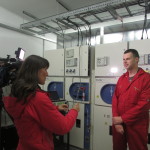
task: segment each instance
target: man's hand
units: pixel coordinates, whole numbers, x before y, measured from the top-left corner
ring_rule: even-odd
[[[68,110],[68,105],[66,104],[62,104],[58,106],[58,110],[60,111],[63,111],[67,112]]]
[[[124,129],[122,125],[115,125],[115,128],[118,133],[123,134],[124,134]]]
[[[114,125],[122,124],[123,122],[122,118],[119,116],[115,117],[113,117],[112,120]]]

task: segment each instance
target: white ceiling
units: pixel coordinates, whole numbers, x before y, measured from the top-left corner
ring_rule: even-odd
[[[63,4],[70,10],[78,9],[84,7],[99,3],[107,1],[110,1],[108,0],[57,0],[57,1],[62,3]]]
[[[33,15],[39,19],[41,19],[52,16],[56,15],[81,8],[88,6],[89,6],[103,2],[107,1],[114,1],[112,0],[0,0],[0,8],[2,7],[6,9],[12,13],[22,17],[23,18],[30,21],[36,21],[22,12],[24,11]],[[97,16],[101,19],[105,21],[105,20],[109,20],[114,19],[108,11],[107,12],[97,13]],[[136,11],[143,12],[144,8],[140,6],[132,6],[132,4],[129,8],[132,13],[136,13]],[[126,16],[126,14],[130,15],[129,14],[125,8],[121,9],[116,9],[117,13],[123,16]],[[84,19],[91,21],[96,18],[92,16],[86,15],[88,16],[84,16]],[[74,21],[78,22],[78,20],[81,22],[81,19],[79,19],[78,18]],[[113,28],[113,30],[118,29],[118,26],[117,28]],[[143,23],[142,21],[142,24],[140,23],[141,26]],[[131,26],[130,24],[128,28]],[[130,0],[126,0],[128,1]]]
[[[32,14],[33,15],[39,18],[39,19],[55,15],[63,13],[68,11],[60,4],[62,4],[68,8],[70,12],[72,10],[73,10],[87,6],[99,3],[105,1],[103,0],[56,0],[58,1],[54,0],[0,0],[0,6],[8,10],[12,13],[16,14],[22,17],[25,17],[23,13],[21,12],[25,11]],[[58,3],[59,2],[61,3]]]

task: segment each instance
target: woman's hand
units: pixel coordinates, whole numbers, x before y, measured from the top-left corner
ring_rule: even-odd
[[[74,109],[78,111],[79,113],[80,109],[79,103],[78,103],[74,104],[74,105],[72,109]]]
[[[58,106],[58,110],[60,111],[63,111],[67,112],[68,110],[68,105],[66,104],[62,104]]]

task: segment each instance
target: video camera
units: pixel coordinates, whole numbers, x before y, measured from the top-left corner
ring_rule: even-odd
[[[25,54],[25,52],[22,48],[18,48],[17,52],[16,50],[15,52],[16,58],[10,58],[10,55],[7,55],[7,58],[0,58],[0,88],[4,87],[10,84],[15,80],[17,72],[21,65]]]

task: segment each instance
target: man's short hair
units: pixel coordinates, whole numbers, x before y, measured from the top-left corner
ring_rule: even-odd
[[[125,51],[124,54],[132,52],[130,53],[132,53],[134,57],[138,57],[139,58],[140,57],[138,51],[134,49],[129,49]]]

